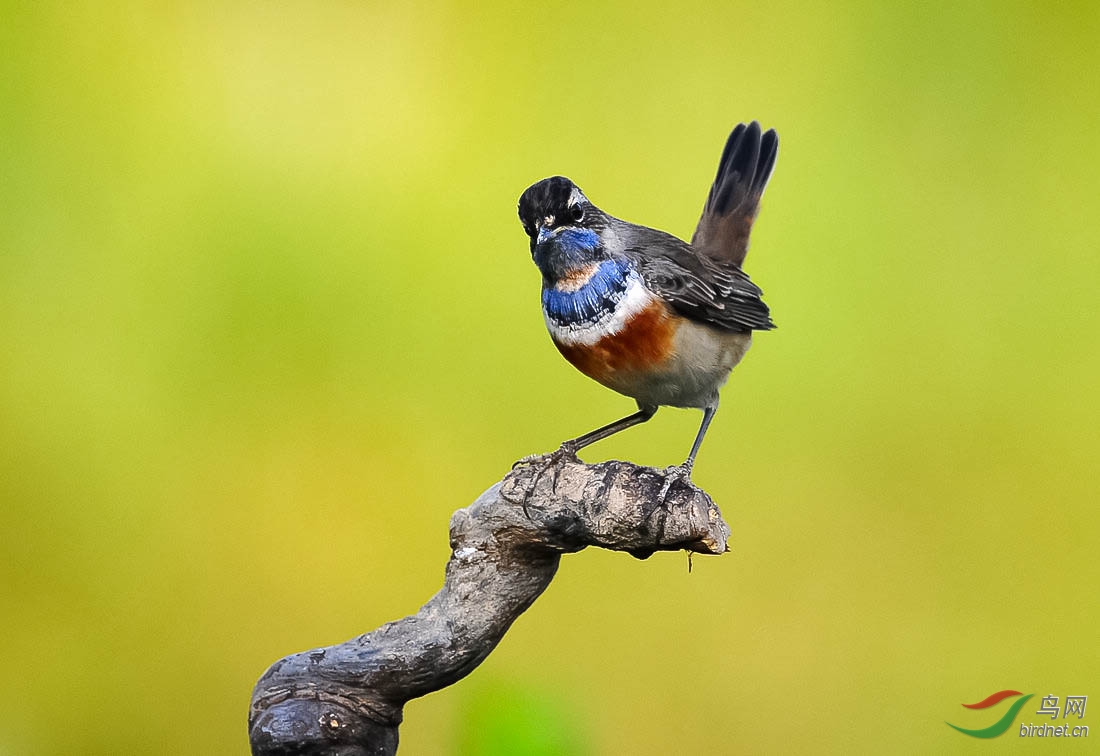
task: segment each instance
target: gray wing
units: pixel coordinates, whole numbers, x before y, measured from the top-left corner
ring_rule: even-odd
[[[775,164],[778,148],[778,137],[773,128],[762,134],[760,125],[754,121],[748,125],[738,124],[730,134],[721,157],[716,177],[709,194],[701,217],[692,239],[692,246],[712,259],[741,265],[748,251],[750,232],[758,210],[759,203]]]
[[[624,235],[632,242],[624,251],[642,277],[647,287],[667,302],[679,313],[693,320],[706,323],[722,330],[738,332],[774,329],[768,308],[762,299],[762,292],[736,264],[710,258],[695,252],[688,244],[673,236],[657,230],[631,224],[630,233]]]

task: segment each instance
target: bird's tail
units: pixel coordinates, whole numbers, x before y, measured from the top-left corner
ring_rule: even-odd
[[[721,157],[716,177],[707,199],[702,216],[692,239],[693,246],[714,259],[732,262],[740,266],[747,253],[751,228],[757,213],[760,200],[774,168],[778,150],[778,136],[773,128],[762,134],[759,122],[753,121],[748,125],[738,124],[730,134]]]

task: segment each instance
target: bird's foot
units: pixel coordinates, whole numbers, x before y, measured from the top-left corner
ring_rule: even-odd
[[[554,468],[553,479],[551,485],[552,489],[556,487],[561,463],[564,461],[579,462],[576,446],[567,441],[562,444],[559,448],[549,453],[530,455],[524,457],[514,463],[512,469],[524,466],[538,467],[522,500],[522,504],[525,516],[530,520],[530,513],[527,506],[528,500],[537,488],[543,476],[547,470]]]
[[[665,476],[665,480],[658,496],[658,500],[662,508],[666,508],[667,499],[671,489],[675,484],[680,483],[686,484],[690,487],[695,487],[691,479],[691,475],[694,464],[692,460],[688,460],[680,465],[669,467],[664,470]]]
[[[514,462],[512,466],[513,470],[522,466],[533,466],[537,463],[543,468],[555,465],[559,463],[563,460],[574,461],[579,461],[576,448],[568,441],[562,444],[559,448],[549,453],[528,455]]]
[[[685,484],[690,487],[695,487],[690,478],[693,467],[693,461],[689,459],[680,465],[669,467],[664,470],[665,479],[657,498],[657,502],[650,514],[660,512],[655,528],[656,534],[656,542],[659,544],[663,542],[665,521],[670,511],[668,504],[668,497],[673,487],[678,483]]]

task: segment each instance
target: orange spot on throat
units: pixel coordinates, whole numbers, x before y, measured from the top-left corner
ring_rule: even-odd
[[[572,269],[559,278],[554,287],[562,292],[574,292],[580,289],[591,280],[593,276],[599,268],[599,264],[591,264],[580,268]]]

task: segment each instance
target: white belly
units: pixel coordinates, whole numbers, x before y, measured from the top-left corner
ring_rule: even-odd
[[[678,328],[674,338],[674,352],[656,369],[619,376],[618,385],[611,387],[645,404],[697,408],[717,406],[719,389],[724,385],[731,371],[741,360],[751,344],[751,333],[729,333],[687,320]]]

